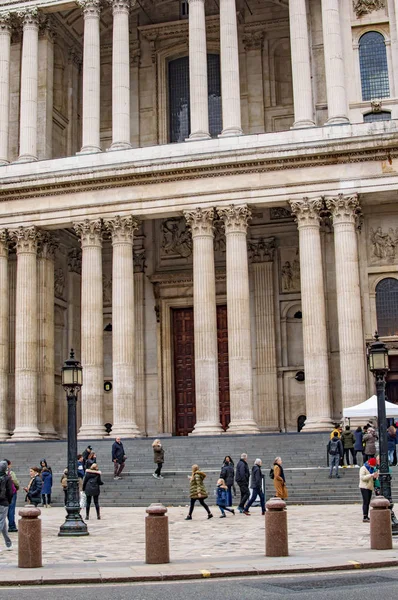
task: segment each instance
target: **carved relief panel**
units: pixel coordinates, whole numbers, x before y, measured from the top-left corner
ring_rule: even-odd
[[[285,293],[300,292],[300,269],[299,252],[298,248],[292,247],[280,247],[280,285],[281,293]]]
[[[372,219],[368,225],[367,240],[367,244],[369,264],[374,265],[388,265],[398,263],[398,218],[389,219],[386,215],[384,219],[376,221]]]

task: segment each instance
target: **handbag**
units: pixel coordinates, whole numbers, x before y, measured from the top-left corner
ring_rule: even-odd
[[[87,499],[86,495],[84,491],[81,491],[80,494],[80,507],[81,509],[86,508],[87,503]]]

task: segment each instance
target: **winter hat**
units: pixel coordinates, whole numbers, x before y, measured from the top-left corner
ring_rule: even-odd
[[[374,467],[378,464],[377,463],[376,458],[372,458],[368,459],[368,462],[369,466]]]

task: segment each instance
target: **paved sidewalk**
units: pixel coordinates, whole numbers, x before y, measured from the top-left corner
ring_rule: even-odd
[[[58,538],[57,534],[65,513],[62,508],[42,509],[43,545],[43,569],[17,569],[17,534],[12,534],[16,550],[0,553],[0,585],[37,583],[123,581],[155,580],[289,572],[391,566],[398,566],[398,539],[392,551],[370,551],[369,525],[362,522],[360,505],[342,506],[288,506],[289,545],[290,557],[268,559],[264,555],[264,521],[259,508],[253,508],[251,517],[238,514],[220,520],[217,507],[213,507],[214,518],[208,521],[202,507],[195,508],[193,521],[185,522],[186,508],[169,508],[169,518],[171,563],[167,565],[145,565],[145,508],[104,508],[100,522],[95,517],[95,510],[88,524],[90,536],[83,538]]]

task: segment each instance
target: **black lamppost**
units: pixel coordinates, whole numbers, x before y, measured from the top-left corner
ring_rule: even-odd
[[[82,536],[89,535],[87,527],[80,514],[79,487],[77,468],[77,424],[76,413],[77,395],[81,388],[83,383],[82,378],[83,369],[80,363],[74,359],[74,352],[71,348],[69,360],[65,361],[62,371],[62,385],[67,393],[68,413],[68,462],[66,516],[64,524],[60,527],[59,536]]]
[[[389,500],[390,505],[393,535],[398,535],[398,522],[393,511],[393,506],[391,488],[391,476],[389,471],[386,412],[385,399],[386,374],[389,369],[388,350],[383,342],[379,340],[378,332],[375,332],[375,341],[371,343],[368,349],[368,360],[369,368],[375,378],[377,398],[378,422],[379,442],[380,470],[379,475],[381,491],[382,496]]]

